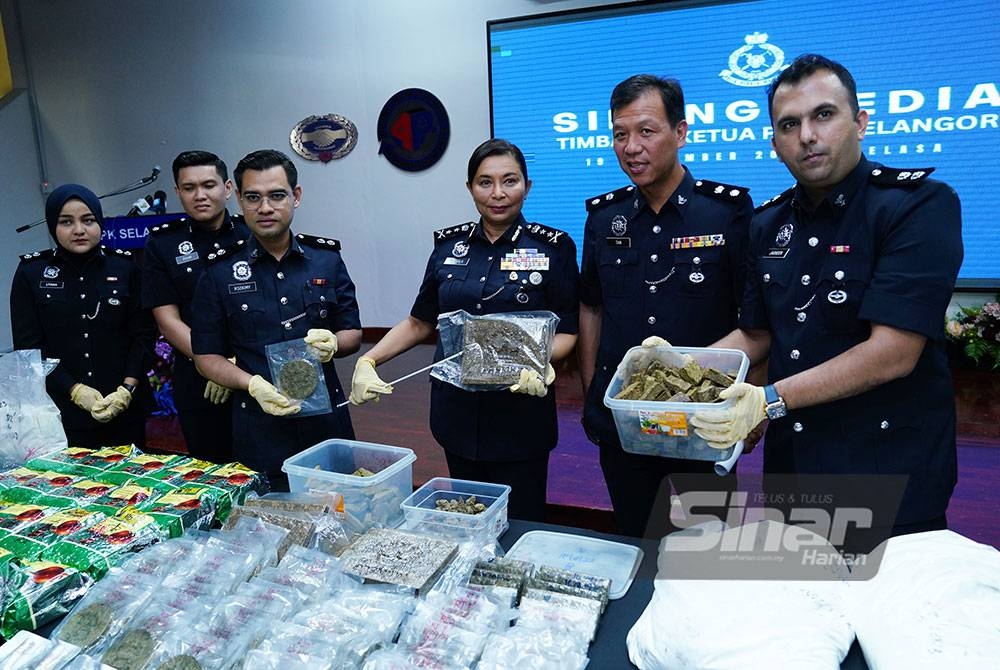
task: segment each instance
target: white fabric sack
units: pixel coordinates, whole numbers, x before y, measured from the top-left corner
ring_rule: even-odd
[[[850,649],[855,635],[847,617],[849,583],[839,579],[812,581],[662,579],[660,567],[651,601],[627,636],[630,660],[641,670],[745,670],[749,668],[781,668],[785,670],[837,670]],[[719,523],[711,532],[726,534],[741,531],[737,529],[724,530]],[[669,535],[661,544],[660,560],[670,560],[664,551]],[[773,524],[777,522],[764,521],[760,524]]]
[[[902,536],[889,539],[877,575],[869,581],[853,583],[851,591],[851,618],[870,670],[916,670],[929,669],[994,670],[1000,666],[1000,553],[995,548],[975,542],[951,531],[944,530]]]

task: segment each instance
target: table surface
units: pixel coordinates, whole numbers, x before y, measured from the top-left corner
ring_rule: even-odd
[[[590,668],[635,668],[628,658],[626,639],[628,633],[651,599],[653,594],[659,544],[658,540],[611,535],[586,529],[522,521],[511,519],[509,529],[500,539],[501,546],[507,550],[524,534],[530,531],[539,530],[568,533],[639,546],[643,552],[643,557],[633,582],[626,594],[619,599],[610,601],[601,619],[597,634],[589,650]],[[856,639],[841,666],[841,670],[869,670],[863,654]]]

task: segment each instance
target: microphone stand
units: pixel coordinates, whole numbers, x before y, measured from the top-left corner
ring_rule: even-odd
[[[161,170],[160,166],[156,165],[152,170],[150,175],[131,182],[119,188],[104,194],[98,196],[99,199],[120,195],[140,189],[157,180]],[[46,219],[44,217],[29,224],[22,225],[16,229],[16,233],[22,233],[40,224],[45,223]]]

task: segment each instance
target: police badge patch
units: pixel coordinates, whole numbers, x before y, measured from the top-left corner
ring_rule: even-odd
[[[780,247],[785,247],[790,243],[794,230],[793,224],[789,223],[784,223],[779,229],[775,239],[775,244]]]
[[[48,279],[54,279],[58,277],[59,273],[59,268],[54,266],[47,266],[43,271],[43,276]]]
[[[183,255],[191,254],[194,249],[193,245],[190,241],[186,241],[181,242],[178,246],[178,254]]]
[[[238,281],[245,281],[251,278],[252,274],[248,261],[238,261],[232,265],[234,279]]]
[[[611,220],[611,231],[615,236],[622,237],[627,233],[627,228],[628,220],[623,215],[619,214]]]
[[[452,251],[452,255],[459,258],[465,257],[469,250],[469,245],[465,242],[459,241],[455,243]]]

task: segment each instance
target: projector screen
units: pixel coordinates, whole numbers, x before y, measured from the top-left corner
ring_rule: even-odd
[[[933,177],[949,183],[962,199],[965,258],[958,281],[961,288],[998,289],[1000,282],[1000,25],[993,0],[914,0],[908,3],[813,0],[759,0],[728,2],[660,2],[491,21],[487,24],[493,136],[513,140],[525,153],[533,186],[525,207],[526,218],[567,231],[582,246],[586,199],[629,184],[612,150],[608,101],[614,85],[632,74],[647,73],[678,78],[685,92],[688,139],[679,156],[695,177],[749,187],[756,205],[792,186],[794,180],[772,152],[765,86],[800,53],[818,52],[844,64],[856,78],[861,106],[871,114],[863,149],[869,159],[897,168],[937,168]]]

